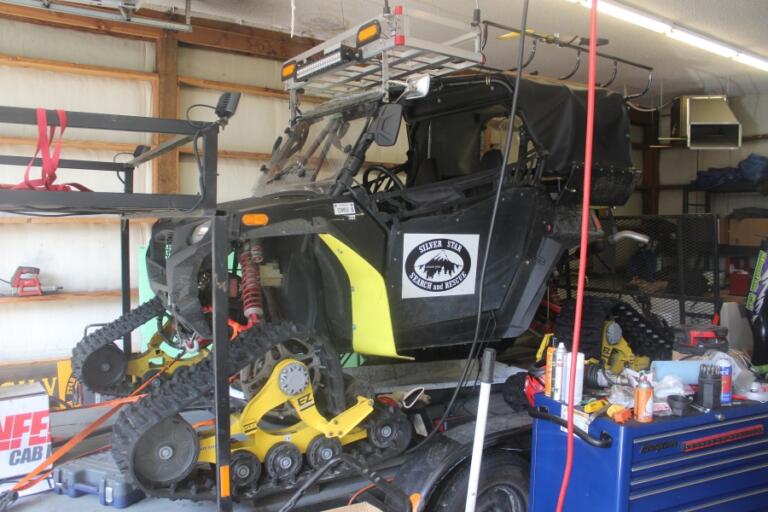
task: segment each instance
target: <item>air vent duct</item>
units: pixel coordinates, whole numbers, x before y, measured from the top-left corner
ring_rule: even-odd
[[[671,137],[687,141],[687,148],[692,149],[702,150],[725,149],[738,149],[741,145],[741,126],[728,105],[727,97],[722,95],[712,96],[698,96],[690,95],[676,98],[673,103],[671,114]]]

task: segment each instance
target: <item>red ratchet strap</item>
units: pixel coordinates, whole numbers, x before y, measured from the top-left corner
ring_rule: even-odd
[[[59,122],[59,136],[54,145],[54,140],[56,133],[56,126],[47,127],[47,110],[40,108],[36,110],[37,119],[38,137],[33,158],[29,162],[24,173],[24,181],[16,185],[0,184],[0,189],[25,190],[68,191],[74,189],[88,192],[92,191],[81,184],[73,183],[55,184],[57,177],[56,172],[60,161],[61,143],[67,124],[67,118],[65,110],[56,110]],[[42,159],[42,173],[40,179],[30,179],[30,171],[39,153]],[[51,154],[51,145],[53,145],[53,153]]]

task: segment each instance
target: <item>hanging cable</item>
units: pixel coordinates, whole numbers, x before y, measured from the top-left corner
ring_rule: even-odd
[[[597,41],[597,0],[591,0],[587,94],[586,131],[585,141],[580,246],[578,275],[574,325],[571,351],[572,355],[569,376],[567,411],[567,446],[565,466],[557,504],[557,512],[562,512],[568,488],[573,464],[574,442],[574,395],[579,344],[580,340],[588,247],[590,212],[591,178],[593,154],[595,96]]]
[[[458,382],[444,411],[434,428],[424,439],[415,446],[408,450],[408,454],[415,451],[429,441],[436,433],[440,431],[451,411],[468,377],[472,363],[479,353],[482,323],[483,299],[486,270],[500,201],[507,173],[506,163],[509,159],[514,131],[514,118],[517,108],[519,87],[522,73],[516,73],[514,88],[510,91],[512,96],[509,127],[507,131],[503,160],[500,165],[498,183],[496,188],[490,222],[482,260],[479,269],[479,282],[477,294],[477,306],[474,336]],[[478,85],[491,83],[505,87],[509,90],[508,82],[498,79],[487,78],[477,80]],[[523,34],[526,29],[529,0],[524,0],[521,23]],[[525,52],[524,46],[525,38],[520,38],[520,44],[517,57],[519,69],[523,61]],[[464,86],[468,82],[462,82]]]

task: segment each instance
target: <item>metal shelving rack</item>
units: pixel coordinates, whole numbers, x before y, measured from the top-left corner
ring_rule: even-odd
[[[215,398],[218,474],[218,505],[220,510],[232,510],[232,501],[228,493],[220,490],[229,488],[230,432],[228,389],[228,347],[227,322],[228,299],[226,291],[229,215],[216,209],[218,135],[220,124],[215,122],[191,122],[180,120],[79,112],[66,112],[67,127],[100,130],[172,135],[170,139],[150,149],[139,147],[129,162],[60,159],[58,168],[99,172],[114,172],[121,176],[125,184],[123,192],[74,192],[0,189],[0,212],[42,215],[80,215],[111,214],[120,216],[122,307],[124,313],[129,310],[131,300],[129,238],[131,217],[195,217],[211,219],[214,250],[212,275],[215,285],[213,289],[214,319],[213,353],[215,368]],[[134,171],[138,166],[184,145],[202,141],[200,164],[201,194],[152,194],[136,193],[133,188]],[[0,107],[0,124],[37,125],[36,109],[12,107]],[[27,157],[0,155],[0,165],[26,166],[31,160]],[[60,126],[56,112],[48,111],[47,126]],[[131,341],[128,335],[122,342],[125,353],[131,352]],[[41,162],[39,158],[32,163],[39,166]]]

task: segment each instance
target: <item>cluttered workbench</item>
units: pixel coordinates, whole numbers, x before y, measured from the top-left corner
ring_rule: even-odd
[[[761,353],[748,354],[729,346],[726,328],[709,324],[675,326],[673,349],[657,352],[655,357],[640,356],[630,350],[620,324],[608,319],[598,331],[598,346],[585,345],[586,354],[578,353],[576,383],[573,393],[574,443],[571,484],[573,491],[567,494],[565,509],[571,511],[604,510],[626,511],[699,510],[736,511],[765,510],[768,487],[768,388],[764,370]],[[531,413],[534,417],[531,462],[530,509],[535,512],[556,510],[558,495],[551,491],[553,477],[566,471],[566,431],[569,393],[567,376],[573,354],[556,337],[545,337],[539,352],[545,363],[535,378],[542,386],[533,401]],[[763,295],[758,280],[753,282],[753,304]]]

